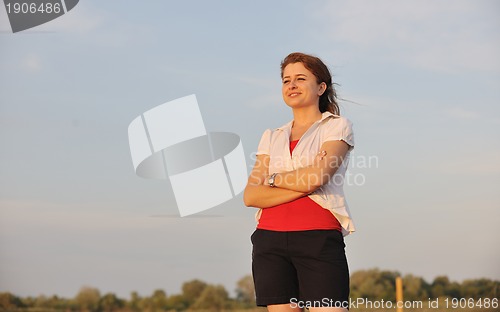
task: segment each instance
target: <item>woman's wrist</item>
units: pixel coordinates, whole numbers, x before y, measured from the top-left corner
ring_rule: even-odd
[[[269,176],[268,175],[267,181],[267,185],[269,185],[271,187],[276,187],[276,177],[278,174],[279,173],[274,173]]]

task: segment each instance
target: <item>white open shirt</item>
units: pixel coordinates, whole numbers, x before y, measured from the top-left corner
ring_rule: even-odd
[[[324,112],[321,119],[316,122],[303,134],[290,156],[290,137],[293,121],[273,130],[267,129],[263,134],[258,147],[257,155],[265,154],[270,156],[269,169],[269,173],[278,173],[292,171],[312,164],[321,147],[324,142],[334,140],[341,140],[346,142],[350,147],[345,158],[330,181],[314,191],[308,196],[322,207],[329,210],[339,221],[342,227],[342,233],[345,236],[355,231],[355,227],[344,195],[343,186],[345,175],[348,165],[350,152],[354,147],[354,140],[352,128],[352,122],[345,118],[328,112]],[[256,220],[258,221],[262,212],[260,208],[256,215]]]

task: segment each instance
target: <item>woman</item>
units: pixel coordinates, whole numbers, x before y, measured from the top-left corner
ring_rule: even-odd
[[[267,306],[269,311],[298,311],[307,306],[311,311],[346,311],[348,306],[349,288],[349,272],[344,250],[343,236],[355,230],[345,199],[342,186],[350,152],[354,146],[351,121],[339,116],[339,110],[330,72],[327,67],[319,58],[301,53],[292,53],[281,62],[282,95],[285,102],[293,111],[293,120],[279,128],[265,131],[258,146],[257,158],[244,192],[244,205],[260,208],[256,215],[258,225],[251,238],[253,243],[252,268],[258,306]]]

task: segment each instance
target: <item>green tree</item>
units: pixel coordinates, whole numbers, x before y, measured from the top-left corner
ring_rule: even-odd
[[[32,306],[38,308],[49,308],[48,299],[44,294],[40,295],[35,298]]]
[[[446,295],[452,298],[460,298],[464,297],[461,295],[462,292],[460,284],[456,282],[451,282],[446,289],[445,292]]]
[[[494,298],[497,294],[500,284],[500,282],[484,278],[480,278],[482,279],[464,280],[462,283],[462,291],[461,295],[465,298],[473,298],[477,299],[482,298]]]
[[[166,309],[168,304],[167,300],[167,296],[164,290],[158,289],[153,292],[153,294],[150,299],[151,299],[151,303],[153,311],[162,311]]]
[[[190,306],[199,298],[201,294],[207,286],[207,284],[200,280],[196,279],[184,283],[182,286],[182,295],[184,296],[184,300],[186,301],[188,306]]]
[[[207,285],[204,289],[197,300],[192,306],[193,309],[199,309],[215,311],[221,311],[229,306],[229,297],[227,292],[222,285]]]
[[[139,311],[146,312],[153,312],[154,308],[153,307],[153,302],[151,298],[152,297],[142,297],[139,303]]]
[[[432,298],[438,298],[444,296],[446,296],[446,289],[449,287],[450,283],[449,278],[446,276],[437,276],[434,280],[431,285],[431,294]]]
[[[251,275],[247,275],[239,279],[237,283],[236,294],[236,301],[241,302],[244,308],[253,307],[255,306],[255,292],[253,279]]]
[[[99,310],[100,293],[98,289],[90,287],[84,286],[80,290],[76,296],[75,300],[81,311],[86,311],[95,312]]]
[[[403,296],[404,300],[424,300],[428,298],[428,292],[429,286],[427,282],[423,278],[415,276],[411,274],[408,274],[403,277]]]
[[[36,302],[37,298],[36,298],[30,296],[23,298],[19,298],[21,301],[23,306],[29,308],[34,307],[36,306]],[[0,309],[1,311],[1,307]]]
[[[351,276],[351,298],[364,298],[372,300],[381,299],[395,301],[395,278],[400,274],[395,271],[382,271],[378,269],[371,269],[369,270],[362,270],[354,272]]]
[[[3,292],[1,293],[0,294],[0,309],[5,310],[13,310],[17,308],[22,308],[24,307],[21,299],[18,297],[8,292]]]
[[[100,298],[99,305],[101,311],[108,312],[119,310],[121,308],[125,306],[125,301],[117,297],[114,293],[108,293],[106,294]]]
[[[134,312],[138,312],[141,311],[140,308],[140,304],[141,298],[137,292],[135,291],[133,291],[130,296],[130,300],[127,302],[127,306],[130,310]]]
[[[167,300],[167,309],[170,310],[182,311],[187,309],[189,306],[189,304],[184,295],[180,294],[176,294],[178,295],[173,295],[168,297]]]

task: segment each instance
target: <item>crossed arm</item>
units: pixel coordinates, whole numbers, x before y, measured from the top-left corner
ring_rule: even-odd
[[[270,155],[258,155],[244,192],[244,202],[246,206],[260,208],[268,208],[306,196],[328,182],[340,166],[348,151],[349,145],[343,141],[327,141],[321,145],[321,151],[316,158],[312,165],[287,172],[278,173],[275,178],[275,187],[271,187],[267,184],[268,176],[272,174],[269,170]]]

